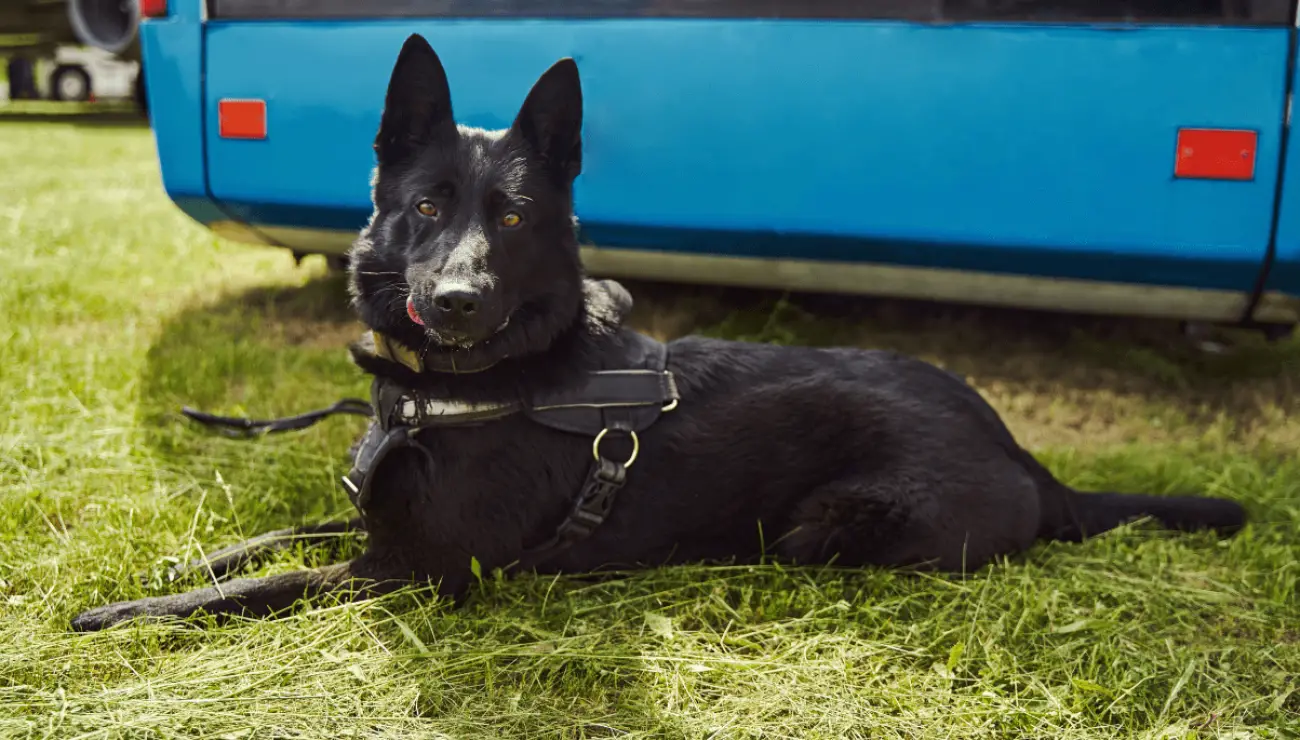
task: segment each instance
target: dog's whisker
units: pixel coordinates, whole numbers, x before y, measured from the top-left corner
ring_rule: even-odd
[[[395,311],[404,310],[408,296],[400,291],[390,296],[386,304],[386,310],[391,311]]]

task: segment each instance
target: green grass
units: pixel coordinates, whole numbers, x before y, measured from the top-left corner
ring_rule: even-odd
[[[760,293],[636,285],[638,325],[663,336],[695,330],[767,341],[858,344],[901,348],[967,374],[1056,472],[1076,485],[1161,492],[1199,490],[1241,499],[1256,522],[1236,539],[1165,535],[1139,523],[1080,546],[1049,545],[962,578],[775,566],[678,568],[604,578],[487,580],[466,607],[455,611],[419,592],[373,602],[302,609],[282,620],[215,627],[136,625],[90,636],[68,633],[68,618],[93,605],[186,588],[161,582],[167,564],[271,528],[349,514],[337,478],[361,420],[337,419],[300,434],[242,443],[207,434],[177,418],[180,404],[259,415],[297,412],[367,388],[340,346],[358,330],[343,304],[343,284],[314,259],[299,269],[285,253],[224,243],[180,215],[162,193],[148,130],[67,123],[0,124],[0,544],[0,736],[78,738],[492,737],[887,738],[1255,738],[1300,736],[1300,488],[1299,345],[1233,335],[1234,354],[1203,357],[1179,342],[1168,323],[1071,319],[894,302],[791,300]],[[318,548],[287,553],[251,572],[297,569],[332,555]],[[360,547],[345,540],[336,556]]]

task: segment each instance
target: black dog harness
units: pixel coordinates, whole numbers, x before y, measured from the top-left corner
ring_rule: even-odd
[[[375,473],[394,450],[411,447],[433,459],[432,451],[417,438],[421,431],[432,428],[477,425],[521,413],[534,422],[564,432],[591,437],[593,463],[567,517],[547,541],[526,551],[516,566],[530,568],[591,535],[605,521],[639,451],[639,434],[655,423],[663,413],[676,409],[679,397],[672,372],[666,369],[667,346],[640,334],[625,332],[624,369],[589,372],[583,382],[567,389],[538,395],[528,404],[516,403],[473,405],[429,397],[386,378],[377,377],[372,384],[370,403],[360,399],[345,399],[327,408],[297,416],[264,421],[215,416],[184,407],[181,412],[195,421],[245,436],[303,429],[335,414],[365,415],[374,418],[357,447],[352,467],[341,480],[353,504],[363,515],[374,494]],[[632,450],[623,462],[611,460],[601,454],[601,446],[613,436],[627,437]]]

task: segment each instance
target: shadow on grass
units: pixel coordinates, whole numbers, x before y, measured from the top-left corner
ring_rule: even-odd
[[[996,383],[1049,398],[1064,392],[1107,392],[1134,396],[1182,410],[1190,418],[1224,413],[1245,424],[1257,421],[1265,411],[1288,410],[1296,406],[1300,341],[1268,342],[1256,332],[1224,330],[1223,338],[1234,346],[1227,354],[1207,354],[1184,338],[1176,321],[1094,317],[921,302],[818,295],[784,295],[779,292],[624,281],[637,300],[631,324],[664,339],[695,332],[730,338],[797,344],[882,347],[925,358],[964,375],[983,388]],[[244,409],[245,413],[282,415],[327,405],[343,395],[365,395],[366,381],[348,360],[344,346],[363,330],[347,306],[344,276],[332,273],[296,287],[260,288],[182,311],[168,321],[150,353],[142,384],[142,409],[149,425],[161,426],[183,403],[214,410]]]
[[[195,481],[211,481],[218,475],[229,493],[228,501],[207,501],[224,517],[237,516],[248,536],[277,527],[350,515],[350,506],[337,481],[345,469],[347,448],[365,427],[360,417],[333,418],[307,430],[253,439],[230,439],[191,422],[179,413],[183,405],[219,414],[263,418],[284,416],[327,406],[344,396],[367,397],[368,381],[349,360],[344,346],[359,336],[361,328],[348,309],[343,275],[327,275],[295,287],[263,287],[228,296],[213,303],[195,303],[169,318],[148,353],[138,392],[137,421],[142,446],[169,470]]]
[[[88,128],[149,128],[149,122],[137,114],[126,113],[122,114],[33,114],[0,112],[0,126],[11,123],[26,124],[60,124]]]
[[[19,122],[62,122],[85,125],[148,125],[147,117],[133,99],[113,98],[90,101],[70,101],[11,99],[6,96],[0,99],[0,122],[10,121]]]
[[[305,388],[320,382],[338,386],[339,377],[316,378],[306,375],[290,376],[297,366],[306,371],[323,362],[322,371],[332,370],[340,359],[347,368],[353,367],[346,357],[345,344],[358,337],[362,329],[347,304],[345,281],[341,274],[330,274],[294,287],[260,287],[226,297],[214,303],[194,304],[168,319],[148,353],[141,391],[142,414],[173,414],[180,404],[253,407],[265,405],[257,400],[260,388],[277,397],[276,388],[290,387]]]
[[[1267,408],[1294,408],[1300,374],[1300,343],[1293,339],[1270,343],[1255,331],[1215,329],[1214,337],[1230,346],[1223,354],[1206,353],[1183,335],[1178,321],[1121,317],[1103,317],[913,301],[682,286],[646,283],[627,283],[638,299],[633,322],[660,336],[674,336],[692,328],[716,336],[794,344],[859,346],[894,350],[932,361],[969,378],[978,387],[1000,382],[1019,391],[1050,395],[1059,391],[1106,392],[1135,395],[1185,411],[1189,417],[1224,412],[1249,423]]]

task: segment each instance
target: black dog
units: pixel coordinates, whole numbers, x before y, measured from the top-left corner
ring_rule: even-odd
[[[360,446],[347,484],[370,539],[365,554],[348,563],[267,578],[237,580],[199,591],[100,607],[74,619],[77,629],[97,629],[132,617],[275,612],[314,592],[369,596],[411,582],[434,582],[445,595],[464,593],[475,561],[481,569],[521,567],[547,572],[585,572],[608,566],[648,566],[716,559],[754,560],[765,553],[801,563],[977,569],[997,556],[1022,551],[1039,539],[1080,540],[1146,514],[1170,528],[1234,530],[1245,522],[1242,507],[1226,500],[1078,492],[1059,482],[1017,443],[991,407],[959,378],[926,363],[888,352],[776,347],[687,337],[665,346],[620,327],[631,300],[617,283],[584,279],[575,232],[571,186],[581,167],[582,96],[575,62],[560,60],[537,81],[509,131],[489,132],[455,125],[444,67],[423,37],[406,41],[392,74],[378,137],[373,217],[351,253],[353,299],[375,342],[352,348],[357,363],[374,376],[377,420]]]

